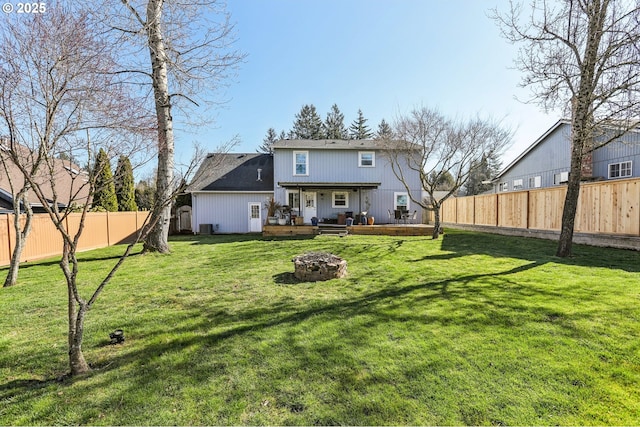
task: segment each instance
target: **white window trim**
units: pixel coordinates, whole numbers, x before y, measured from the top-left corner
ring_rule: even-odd
[[[349,208],[349,192],[345,191],[336,191],[332,192],[332,208]],[[336,195],[344,195],[345,197],[345,204],[343,205],[336,205]]]
[[[407,204],[406,209],[409,210],[410,210],[410,204],[411,200],[410,200],[408,192],[394,192],[394,210],[398,209],[397,200],[397,199],[399,195],[403,195],[406,196]]]
[[[368,168],[375,167],[375,162],[376,158],[375,153],[374,151],[362,151],[358,152],[358,167],[363,167]],[[362,162],[362,156],[365,154],[371,154],[372,160],[372,164],[370,165],[363,165]]]
[[[608,164],[608,179],[619,179],[628,178],[633,176],[633,163],[630,159],[629,161],[625,161],[614,163],[612,163]],[[612,177],[611,174],[611,166],[613,166],[614,165],[618,165],[620,174],[619,176]],[[630,174],[626,175],[621,175],[622,170],[622,166],[627,164],[629,165],[628,169]]]
[[[293,151],[293,175],[296,176],[309,176],[309,152],[307,151]],[[297,173],[297,167],[296,169],[297,163],[297,155],[300,154],[304,154],[306,160],[305,165],[306,173],[302,174]]]
[[[499,183],[499,191],[503,192],[508,191],[508,182],[503,182]]]

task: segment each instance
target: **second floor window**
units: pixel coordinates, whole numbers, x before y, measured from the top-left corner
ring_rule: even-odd
[[[375,167],[375,152],[359,152],[358,155],[359,160],[358,162],[358,166],[361,167]]]
[[[293,151],[294,161],[294,175],[298,175],[307,176],[309,175],[308,170],[308,151]]]

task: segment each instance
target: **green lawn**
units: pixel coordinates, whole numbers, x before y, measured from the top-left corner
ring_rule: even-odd
[[[248,236],[183,237],[172,240],[173,255],[135,255],[129,259],[88,315],[84,351],[95,371],[79,379],[59,379],[66,371],[66,289],[55,261],[27,264],[21,269],[20,286],[0,289],[0,425],[62,425],[79,424],[108,425],[236,425],[240,424],[299,425],[423,425],[427,424],[640,425],[640,252],[576,246],[573,259],[554,258],[555,242],[454,231],[435,241],[425,237],[322,236],[311,239],[266,239]],[[292,257],[308,251],[330,251],[348,260],[348,278],[317,283],[294,283]],[[97,274],[112,265],[122,246],[82,254],[81,280],[90,290],[96,285]],[[109,345],[108,332],[122,327],[127,341],[122,345]]]

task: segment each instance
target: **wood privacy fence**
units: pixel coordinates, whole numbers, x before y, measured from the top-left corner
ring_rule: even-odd
[[[100,248],[131,241],[144,223],[149,212],[92,212],[87,214],[84,229],[79,241],[79,250],[83,251]],[[55,227],[48,214],[36,214],[33,219],[31,232],[28,237],[21,258],[21,262],[45,258],[62,254],[63,242],[59,232]],[[15,242],[14,215],[0,215],[0,266],[9,265]],[[72,234],[76,232],[80,224],[81,214],[69,214],[66,220],[66,227]]]
[[[566,186],[550,188],[455,198],[448,199],[442,206],[442,222],[447,223],[551,231],[560,231],[562,214],[566,192]],[[583,183],[581,187],[575,224],[575,231],[583,233],[640,236],[640,178],[601,182]]]

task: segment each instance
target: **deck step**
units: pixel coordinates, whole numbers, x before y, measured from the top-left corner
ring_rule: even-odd
[[[347,235],[348,231],[346,225],[324,224],[319,224],[316,232],[320,235],[337,235],[342,237]]]

